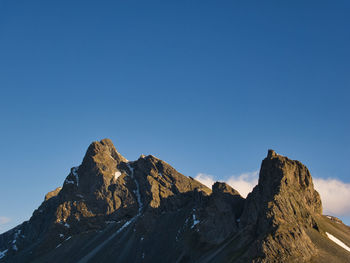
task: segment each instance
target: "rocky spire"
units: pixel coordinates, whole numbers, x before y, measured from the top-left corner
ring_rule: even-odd
[[[128,162],[116,149],[110,139],[102,139],[104,140],[94,142],[90,144],[85,155],[82,163],[79,167],[76,172],[79,179],[79,184],[78,189],[84,193],[90,193],[100,189],[101,188],[107,188],[118,170],[118,165],[123,162]]]
[[[107,157],[111,157],[118,163],[127,161],[116,149],[111,140],[107,138],[104,139],[100,141],[98,141],[92,142],[88,148],[82,163],[82,166],[90,166],[91,164],[90,162],[98,163],[105,162],[107,158]]]
[[[252,229],[251,235],[258,238],[260,241],[255,243],[247,253],[250,258],[259,255],[267,260],[262,260],[259,262],[270,262],[269,259],[274,258],[283,254],[284,257],[306,260],[316,253],[315,249],[305,230],[309,228],[318,228],[316,218],[321,215],[322,211],[321,199],[318,193],[314,188],[311,176],[309,170],[301,162],[292,160],[277,154],[274,150],[269,150],[267,156],[263,161],[261,166],[258,184],[248,196],[245,205],[241,219],[241,225]]]
[[[216,181],[211,190],[192,178],[182,175],[167,163],[151,155],[140,157],[137,161],[129,162],[119,154],[109,139],[104,139],[89,146],[81,165],[72,168],[62,187],[47,194],[44,201],[29,220],[0,236],[0,262],[65,262],[69,263],[82,262],[156,262],[242,262],[349,262],[350,257],[347,250],[329,240],[328,233],[349,245],[350,229],[334,217],[321,215],[322,207],[319,194],[315,191],[310,173],[302,163],[287,158],[270,149],[261,166],[258,184],[246,199],[226,183]]]

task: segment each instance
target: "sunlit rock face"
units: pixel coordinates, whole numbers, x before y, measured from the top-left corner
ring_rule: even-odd
[[[286,157],[276,154],[273,150],[269,150],[268,155],[262,162],[258,184],[248,196],[246,202],[241,220],[241,225],[250,228],[250,236],[257,237],[257,241],[250,248],[248,253],[250,258],[259,257],[254,261],[270,262],[275,258],[292,258],[305,261],[311,259],[317,251],[315,247],[305,231],[305,229],[310,228],[318,229],[316,221],[322,212],[322,208],[320,196],[314,188],[311,176],[308,170],[303,164],[298,161],[291,160]]]
[[[258,184],[245,200],[234,188],[223,182],[216,182],[211,190],[195,180],[180,173],[167,163],[151,155],[141,155],[137,161],[128,161],[119,153],[109,139],[104,139],[89,146],[81,164],[71,169],[62,186],[47,194],[43,202],[29,220],[0,236],[0,262],[191,262],[350,262],[349,252],[327,237],[331,235],[350,247],[350,229],[340,221],[330,216],[323,216],[320,197],[314,189],[311,176],[307,168],[301,163],[280,155],[271,150],[262,162]]]

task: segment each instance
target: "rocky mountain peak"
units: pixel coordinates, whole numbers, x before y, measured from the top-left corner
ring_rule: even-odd
[[[167,163],[152,155],[145,156],[142,156],[136,161],[131,164],[134,169],[134,173],[135,179],[140,183],[141,194],[145,200],[146,205],[154,209],[157,208],[167,208],[167,209],[176,207],[183,195],[189,192],[193,192],[195,190],[202,192],[205,194],[210,194],[211,190],[197,181],[180,173]]]
[[[136,161],[128,161],[116,150],[109,138],[89,145],[81,166],[72,167],[62,186],[47,194],[44,201],[29,220],[0,236],[0,262],[65,262],[69,263],[104,262],[196,262],[200,263],[233,262],[349,262],[350,257],[347,251],[340,247],[329,246],[326,233],[339,237],[350,245],[350,229],[343,225],[341,221],[331,216],[323,216],[320,196],[314,188],[310,172],[301,162],[292,160],[269,149],[266,158],[262,161],[258,184],[245,200],[234,188],[223,182],[216,182],[210,189],[194,179],[181,174],[166,162],[152,155],[142,155]]]
[[[249,252],[251,256],[261,254],[266,261],[262,260],[261,262],[270,262],[271,258],[277,257],[278,251],[283,251],[285,258],[299,258],[303,261],[310,259],[316,252],[315,248],[304,230],[310,228],[318,229],[317,218],[322,214],[322,206],[320,197],[318,193],[314,188],[309,170],[301,162],[293,160],[278,154],[270,149],[267,156],[262,162],[260,171],[258,184],[248,196],[245,205],[241,219],[243,225],[249,228],[253,226],[251,235],[261,237],[263,242]],[[282,248],[287,246],[290,248],[287,252]]]
[[[88,148],[82,163],[83,166],[91,166],[91,162],[96,163],[103,163],[107,161],[108,163],[108,157],[110,157],[117,163],[123,162],[127,162],[127,161],[116,149],[111,140],[106,138],[100,141],[96,141],[90,144]]]
[[[236,190],[234,189],[226,183],[224,182],[215,182],[212,187],[212,191],[214,194],[227,193],[225,194],[235,195],[239,195],[240,197],[240,193]]]
[[[73,167],[70,174],[67,178],[64,185],[63,193],[67,192],[67,189],[70,189],[69,192],[76,192],[76,191],[87,194],[97,192],[106,192],[108,187],[115,181],[120,172],[118,166],[122,163],[126,163],[127,161],[117,150],[110,139],[105,139],[91,143],[86,152],[81,165],[76,167]]]
[[[260,171],[259,182],[257,187],[260,194],[265,200],[278,195],[289,199],[291,196],[295,199],[302,201],[304,208],[312,213],[322,213],[322,206],[320,196],[314,188],[311,175],[307,167],[298,161],[292,160],[284,156],[277,154],[274,150],[269,150],[267,157],[263,160]]]

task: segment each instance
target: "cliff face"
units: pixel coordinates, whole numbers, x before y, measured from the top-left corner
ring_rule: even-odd
[[[283,156],[277,155],[274,151],[269,150],[268,155],[262,162],[258,184],[248,196],[246,202],[241,220],[242,226],[247,226],[251,235],[256,239],[253,244],[247,252],[247,256],[254,261],[261,262],[274,262],[276,258],[280,258],[294,260],[310,260],[317,251],[305,231],[306,229],[311,228],[318,229],[317,222],[317,218],[322,214],[322,208],[320,196],[314,188],[311,176],[307,168],[300,162],[291,160]]]
[[[343,249],[328,244],[326,232],[335,234],[350,245],[350,230],[340,222],[322,215],[322,207],[319,195],[314,189],[311,176],[307,168],[299,162],[291,160],[270,150],[267,157],[263,160],[258,184],[245,200],[236,190],[224,183],[215,183],[211,190],[197,181],[178,172],[167,163],[151,155],[141,157],[135,161],[128,161],[119,153],[108,138],[89,146],[81,165],[72,169],[61,187],[47,194],[44,201],[29,220],[0,236],[0,261],[10,262],[150,262],[325,262],[330,259],[345,262],[350,259],[348,252]],[[333,257],[334,250],[338,255]]]

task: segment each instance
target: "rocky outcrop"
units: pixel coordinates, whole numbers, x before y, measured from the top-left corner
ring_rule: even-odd
[[[205,195],[209,195],[212,191],[202,184],[192,178],[184,176],[175,170],[175,169],[165,162],[151,155],[147,156],[141,156],[137,161],[132,164],[134,168],[134,175],[140,186],[141,194],[145,204],[146,208],[158,209],[158,211],[164,212],[164,210],[168,210],[177,209],[182,206],[187,193],[192,193],[195,191],[201,192]]]
[[[309,260],[316,252],[315,247],[306,233],[307,228],[318,229],[317,222],[317,218],[322,212],[322,208],[320,196],[314,188],[311,176],[309,171],[303,164],[298,161],[291,160],[286,157],[276,154],[273,150],[269,150],[268,155],[262,162],[258,184],[248,196],[245,204],[244,211],[241,218],[241,226],[245,227],[251,239],[254,239],[254,244],[247,250],[246,257],[255,262],[277,262],[289,260],[290,262],[297,260],[301,262]]]
[[[212,187],[212,193],[202,205],[199,213],[200,223],[197,227],[198,231],[199,239],[203,246],[210,245],[217,245],[219,244],[239,230],[239,219],[242,213],[244,202],[245,201],[237,191],[227,184],[222,182],[216,182]]]
[[[53,197],[57,196],[60,191],[61,191],[62,187],[58,187],[54,190],[49,192],[45,195],[45,199],[44,200],[46,201]]]
[[[211,189],[190,177],[185,176],[177,171],[167,163],[151,155],[141,155],[137,161],[128,161],[119,153],[109,139],[104,139],[89,146],[81,165],[72,168],[62,186],[47,194],[44,201],[28,221],[5,233],[0,236],[0,262],[65,262],[69,263],[102,262],[276,262],[347,262],[350,257],[347,252],[333,246],[328,246],[326,232],[332,233],[350,244],[350,229],[331,216],[322,216],[322,206],[319,194],[315,191],[309,171],[302,163],[277,154],[271,150],[262,162],[258,184],[245,200],[235,189],[223,182],[216,182]],[[338,256],[331,256],[335,250]],[[345,236],[349,230],[349,239]]]

